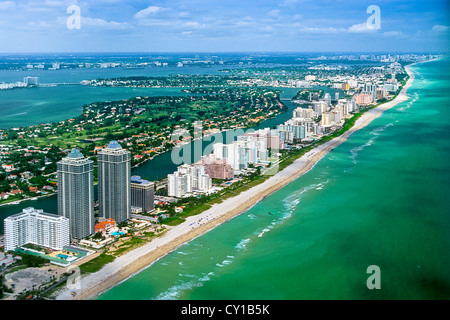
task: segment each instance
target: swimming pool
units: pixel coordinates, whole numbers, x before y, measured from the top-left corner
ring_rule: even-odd
[[[59,254],[55,255],[59,258],[66,260],[68,257],[67,255],[61,254]]]
[[[116,231],[110,234],[114,236],[119,236],[124,234],[124,232],[120,232]]]

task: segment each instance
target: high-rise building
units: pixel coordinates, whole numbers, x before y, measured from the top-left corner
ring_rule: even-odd
[[[33,85],[36,86],[38,85],[38,77],[24,77],[24,83],[29,86]]]
[[[6,251],[12,251],[25,244],[30,243],[50,248],[56,250],[61,250],[66,246],[70,245],[69,224],[69,219],[58,215],[46,213],[41,210],[37,210],[33,208],[26,208],[20,213],[8,217],[4,220],[5,240],[5,247]]]
[[[313,108],[315,113],[319,115],[328,111],[328,106],[327,102],[323,101],[316,101],[318,102],[313,102]]]
[[[315,117],[316,115],[315,111],[310,107],[309,108],[297,107],[293,112],[293,118],[308,118],[310,119]]]
[[[210,192],[212,189],[212,180],[210,176],[206,174],[204,165],[199,164],[195,164],[191,165],[185,164],[178,167],[177,171],[172,174],[168,174],[168,195],[176,197],[183,197],[187,193],[191,193],[195,191],[200,192]]]
[[[234,171],[239,171],[247,168],[249,164],[259,163],[268,159],[269,153],[267,149],[267,138],[257,135],[245,135],[237,137],[237,140],[229,144],[217,143],[213,145],[213,151],[216,159],[224,159],[232,167]]]
[[[293,138],[296,139],[304,139],[306,136],[306,129],[304,125],[302,125],[294,124],[293,121],[288,121],[284,124],[280,125],[279,124],[277,128],[282,131],[291,132],[293,133]]]
[[[131,176],[131,210],[136,213],[143,212],[150,212],[154,210],[154,183],[144,180],[139,176]]]
[[[331,105],[331,95],[329,93],[325,93],[323,100],[327,105],[328,109]]]
[[[269,128],[265,128],[252,132],[248,132],[243,135],[246,136],[252,136],[258,140],[259,144],[259,148],[264,150],[266,148],[274,150],[279,150],[284,149],[284,145],[278,130],[274,130]],[[294,118],[297,110],[298,115],[299,109],[313,111],[310,109],[305,109],[300,107],[294,110]]]
[[[220,160],[215,158],[213,154],[202,157],[200,163],[205,166],[205,173],[213,179],[219,179],[228,180],[234,178],[234,173],[232,167],[224,159]]]
[[[131,187],[130,183],[131,177],[131,153],[123,148],[117,141],[111,141],[107,147],[101,150],[98,154],[98,184],[99,214],[101,217],[114,219],[118,223],[125,221],[130,219],[131,207]]]
[[[58,214],[69,219],[70,223],[70,237],[76,239],[82,239],[93,234],[95,222],[94,215],[93,161],[84,157],[78,149],[73,149],[69,155],[57,163],[58,195]]]
[[[353,99],[355,99],[357,105],[368,105],[372,103],[373,101],[373,95],[371,94],[360,93],[353,96]]]

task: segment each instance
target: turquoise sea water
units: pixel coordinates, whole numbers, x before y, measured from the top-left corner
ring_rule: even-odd
[[[141,272],[101,295],[100,299],[450,299],[450,213],[447,206],[450,181],[450,172],[447,163],[450,158],[450,99],[447,94],[450,83],[450,61],[446,59],[417,65],[413,67],[416,78],[408,93],[410,98],[382,115],[365,128],[355,133],[344,143],[325,156],[311,171],[265,199],[243,214],[184,245]],[[379,266],[381,273],[381,289],[369,290],[366,285],[367,269],[371,265]]]

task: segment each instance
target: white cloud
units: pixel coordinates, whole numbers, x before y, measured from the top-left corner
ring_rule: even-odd
[[[206,26],[204,25],[194,21],[190,21],[192,22],[187,22],[183,24],[184,26],[184,27],[196,29],[201,28]]]
[[[384,36],[393,37],[404,37],[406,36],[403,32],[399,31],[388,31],[383,33]]]
[[[268,14],[270,16],[276,18],[280,17],[280,10],[276,9],[275,10],[271,10]]]
[[[138,19],[140,19],[144,18],[148,16],[153,16],[157,13],[163,10],[164,8],[156,6],[150,6],[145,9],[141,10],[136,13],[134,17]]]
[[[369,27],[367,23],[363,23],[359,24],[356,24],[350,27],[348,30],[351,33],[368,33],[376,31],[376,29]]]
[[[10,1],[1,1],[0,4],[0,10],[3,11],[15,9],[16,5],[14,2]]]
[[[448,31],[450,30],[450,26],[440,25],[435,25],[432,27],[432,31],[442,32],[444,31]]]
[[[341,32],[345,31],[345,29],[330,27],[319,27],[321,28],[315,27],[307,27],[300,30],[304,32],[315,33],[325,33],[325,34]]]

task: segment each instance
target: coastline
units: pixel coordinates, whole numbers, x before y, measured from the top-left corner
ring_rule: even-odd
[[[396,98],[366,112],[355,122],[354,126],[339,136],[316,147],[297,159],[290,165],[262,183],[234,197],[214,205],[209,209],[198,215],[189,217],[181,224],[168,230],[165,235],[117,258],[112,262],[106,265],[99,271],[81,279],[81,289],[77,290],[77,297],[70,296],[71,290],[66,289],[59,293],[57,299],[67,300],[72,299],[81,300],[93,298],[151,265],[154,262],[178,248],[178,247],[211,230],[217,226],[243,213],[267,196],[278,190],[309,171],[330,151],[344,142],[353,133],[366,126],[372,121],[382,115],[383,112],[408,99],[406,92],[414,80],[414,75],[409,68],[411,64],[404,67],[410,77]]]

